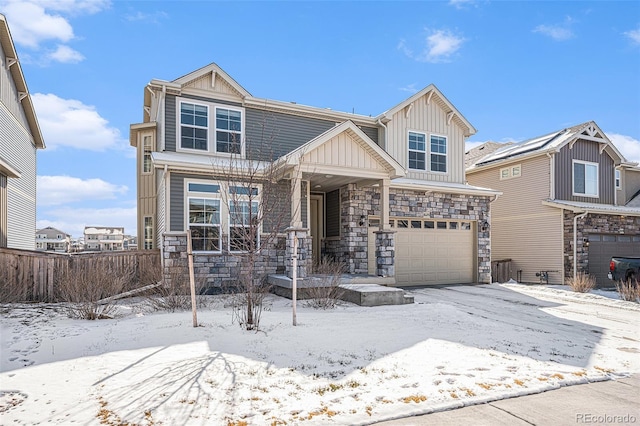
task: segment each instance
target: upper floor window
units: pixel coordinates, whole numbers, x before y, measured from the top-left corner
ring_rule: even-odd
[[[432,135],[431,138],[430,151],[431,149],[431,171],[440,172],[447,172],[447,141],[446,137],[442,136],[436,136]]]
[[[196,103],[180,99],[179,104],[180,115],[178,129],[179,149],[230,154],[242,154],[244,150],[243,143],[243,110],[211,103]]]
[[[425,133],[409,132],[408,141],[408,165],[410,169],[417,170],[437,172],[447,172],[447,138],[443,136],[430,135],[428,147],[426,142],[427,138]]]
[[[242,136],[241,129],[241,112],[239,111],[220,108],[216,108],[216,148],[217,152],[240,154],[241,152],[241,140]]]
[[[621,189],[621,171],[619,170],[615,170],[615,188],[617,189]]]
[[[598,164],[594,163],[577,160],[573,160],[573,196],[579,196],[598,197]]]
[[[208,106],[182,102],[180,104],[180,147],[184,149],[208,150]]]
[[[426,145],[425,141],[426,137],[425,134],[417,133],[413,132],[409,132],[409,168],[419,170],[426,170]]]
[[[519,164],[517,165],[511,166],[503,168],[500,169],[500,180],[504,180],[514,178],[521,176],[521,165]]]
[[[152,153],[152,137],[149,135],[145,135],[143,138],[143,173],[150,173],[152,170],[151,151]]]

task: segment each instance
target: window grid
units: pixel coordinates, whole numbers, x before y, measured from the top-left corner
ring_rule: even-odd
[[[152,137],[147,135],[143,137],[143,173],[147,174],[152,172],[152,168],[151,154],[152,148]]]
[[[430,170],[433,172],[447,172],[447,141],[446,137],[441,136],[437,136],[431,135],[430,151],[431,153],[430,157],[431,161]]]
[[[426,138],[425,134],[418,133],[414,132],[409,132],[409,168],[417,170],[426,170]]]
[[[216,148],[217,152],[237,154],[241,154],[241,143],[242,136],[241,131],[242,127],[241,125],[242,121],[241,112],[234,110],[220,108],[216,108]]]
[[[153,217],[147,215],[144,219],[144,249],[149,250],[153,249]]]
[[[220,212],[220,200],[207,198],[188,198],[188,205],[189,228],[192,233],[192,243],[194,251],[221,251]]]
[[[180,147],[184,149],[204,150],[208,151],[208,106],[182,102],[181,101],[180,106],[181,143]]]

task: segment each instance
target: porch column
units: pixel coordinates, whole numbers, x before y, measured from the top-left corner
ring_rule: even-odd
[[[376,275],[384,277],[395,277],[395,231],[392,230],[389,224],[389,211],[390,207],[389,196],[390,179],[386,178],[381,180],[379,185],[380,189],[380,230],[375,232],[375,246],[376,268]]]
[[[301,211],[301,183],[302,177],[300,167],[297,165],[292,173],[291,182],[292,187],[291,206],[291,218],[290,227],[296,229],[302,228]]]
[[[382,179],[379,184],[380,190],[381,211],[380,216],[380,230],[390,230],[389,219],[389,193],[390,179]]]

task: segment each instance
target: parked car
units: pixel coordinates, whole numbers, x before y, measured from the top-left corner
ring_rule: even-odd
[[[608,276],[609,279],[615,281],[633,281],[640,278],[640,257],[611,257],[610,266]]]

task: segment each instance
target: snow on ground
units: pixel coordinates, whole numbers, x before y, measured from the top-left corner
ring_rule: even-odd
[[[298,305],[298,327],[291,326],[291,301],[270,295],[259,332],[245,332],[232,322],[232,314],[222,297],[211,296],[210,307],[198,312],[200,326],[193,329],[191,313],[147,312],[140,303],[124,302],[116,319],[93,321],[76,320],[65,317],[59,305],[6,305],[1,308],[0,413],[3,424],[117,424],[212,425],[236,424],[263,425],[364,424],[480,403],[590,381],[604,380],[640,372],[639,305],[592,295],[577,295],[558,289],[514,284],[412,289],[416,304],[367,308],[346,303],[333,310],[316,310]]]

